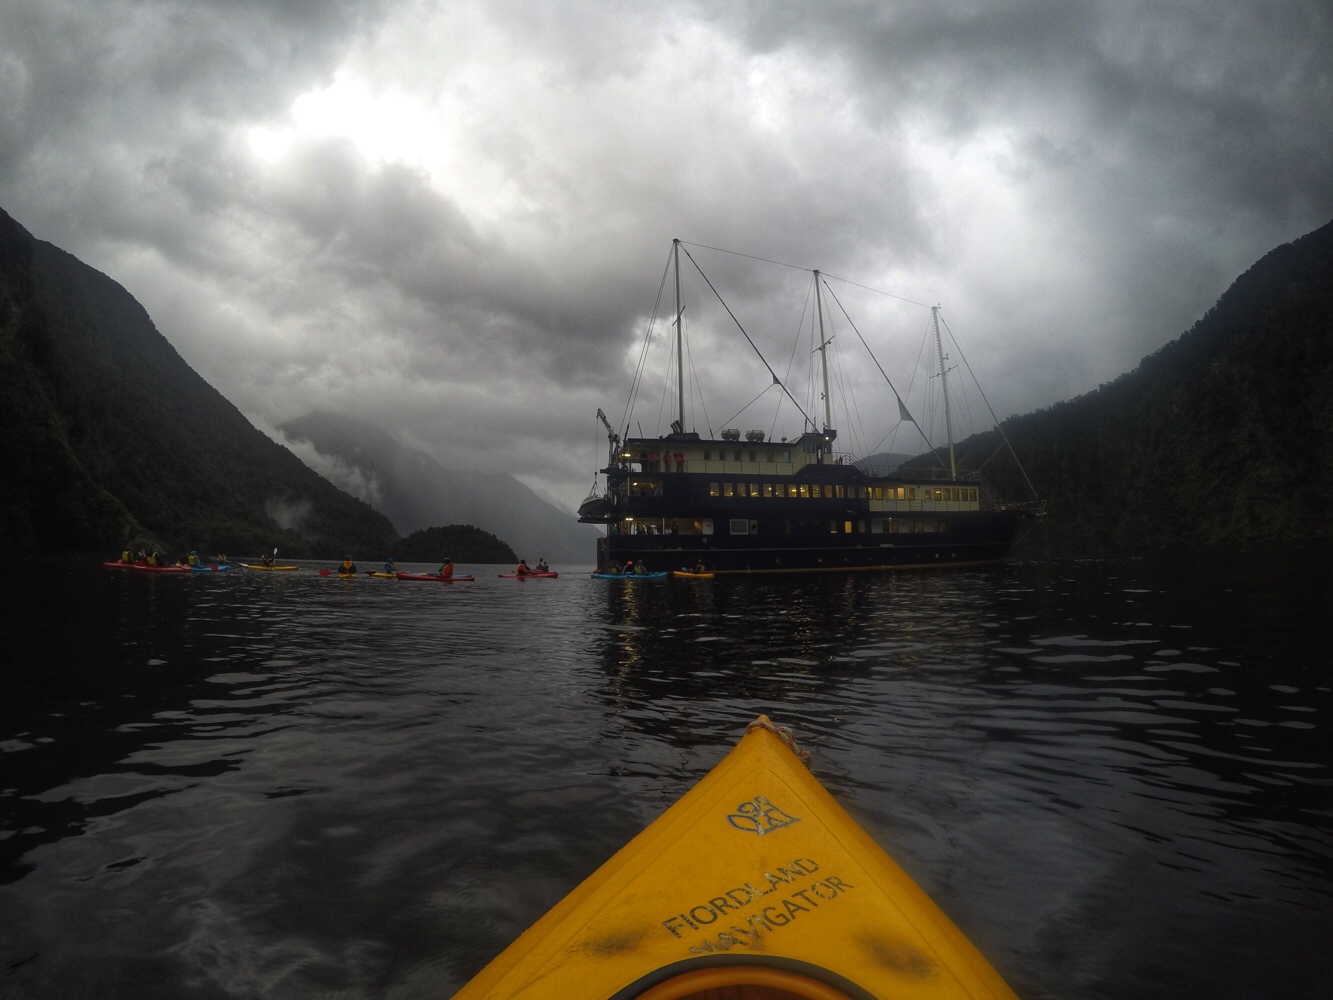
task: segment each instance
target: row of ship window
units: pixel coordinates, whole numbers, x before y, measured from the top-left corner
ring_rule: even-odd
[[[928,500],[965,502],[978,500],[978,490],[974,487],[923,487],[911,486],[889,487],[846,486],[842,484],[771,483],[755,484],[723,482],[710,484],[709,495],[713,497],[786,498],[845,498],[879,500]]]
[[[881,518],[854,520],[831,520],[827,522],[829,532],[835,534],[898,534],[943,533],[950,529],[947,519],[913,518]],[[714,535],[714,520],[651,519],[643,520],[626,519],[613,529],[613,533],[627,534]],[[757,535],[765,532],[791,534],[794,526],[798,532],[819,529],[824,522],[800,520],[796,521],[764,522],[753,519],[734,518],[726,520],[728,533],[734,535]]]
[[[829,499],[844,498],[890,501],[932,500],[942,502],[977,502],[979,490],[975,487],[949,487],[909,486],[888,487],[848,486],[843,484],[709,482],[710,497]],[[630,496],[662,496],[662,483],[661,479],[632,479],[629,484]]]
[[[732,449],[718,448],[716,452],[716,459],[723,462],[729,460],[738,462],[743,461],[743,451],[739,448]],[[772,463],[779,461],[786,463],[791,463],[791,451],[785,449],[777,453],[771,450],[766,452],[765,462]],[[748,459],[751,463],[760,461],[757,449],[748,449]],[[710,461],[714,459],[714,449],[704,449],[702,455],[703,461]]]

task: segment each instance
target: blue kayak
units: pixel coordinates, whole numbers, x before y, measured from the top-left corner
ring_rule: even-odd
[[[188,568],[194,572],[220,572],[229,570],[229,564],[197,564]]]
[[[665,571],[660,572],[640,573],[622,573],[618,574],[594,572],[591,576],[595,579],[618,580],[630,581],[635,580],[659,580],[667,578],[670,574]]]

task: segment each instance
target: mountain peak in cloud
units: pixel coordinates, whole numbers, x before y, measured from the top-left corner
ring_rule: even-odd
[[[279,426],[287,444],[304,462],[342,488],[365,500],[389,518],[402,536],[423,528],[453,524],[469,524],[493,534],[530,560],[544,555],[549,561],[591,563],[597,531],[577,523],[573,514],[558,509],[510,475],[446,468],[424,451],[406,446],[380,427],[363,419],[325,411],[315,411]]]

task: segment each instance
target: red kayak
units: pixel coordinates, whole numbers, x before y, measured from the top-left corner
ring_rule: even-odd
[[[519,579],[538,578],[557,578],[559,574],[555,571],[545,572],[538,572],[535,571],[524,574],[513,573],[503,574],[497,574],[501,578]]]
[[[442,576],[434,574],[413,574],[399,571],[396,575],[399,580],[420,581],[445,582],[463,581],[464,582],[473,581],[474,577],[471,575],[460,575]]]
[[[143,564],[114,561],[103,562],[104,567],[139,571],[144,572],[171,573],[191,573],[191,568],[187,566],[151,566]]]

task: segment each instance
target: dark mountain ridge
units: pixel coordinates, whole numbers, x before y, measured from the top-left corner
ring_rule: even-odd
[[[1273,541],[1333,537],[1333,287],[1333,227],[1332,223],[1270,252],[1248,269],[1189,331],[1146,358],[1134,370],[1078,398],[1005,421],[1003,426],[1038,494],[1048,499],[1048,516],[1019,552],[1077,555],[1101,554],[1175,545],[1246,545]],[[957,446],[960,465],[976,469],[1003,445],[994,431],[971,437]],[[1016,467],[996,461],[986,471],[991,482],[1007,497],[1030,495]]]
[[[0,540],[12,549],[118,550],[125,545],[153,544],[168,550],[255,552],[277,546],[288,556],[336,556],[347,550],[383,552],[396,535],[388,519],[318,476],[286,449],[268,439],[187,364],[156,329],[145,311],[122,286],[56,247],[35,239],[0,209],[0,459],[8,472],[0,489]]]

